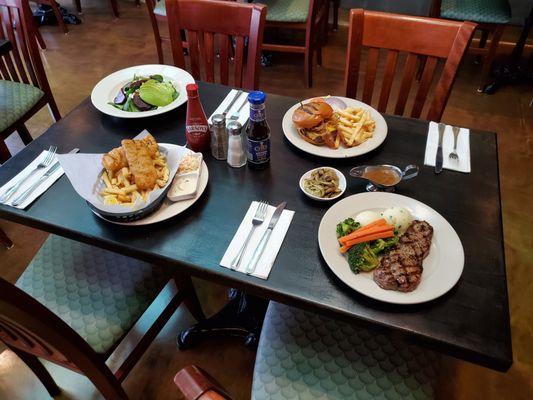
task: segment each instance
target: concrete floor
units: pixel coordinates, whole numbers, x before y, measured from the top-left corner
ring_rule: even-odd
[[[438,393],[439,398],[492,400],[497,399],[529,399],[533,397],[533,314],[531,310],[533,287],[531,264],[533,253],[533,215],[529,210],[533,193],[533,112],[528,105],[533,97],[533,88],[529,86],[507,86],[491,97],[475,93],[475,81],[481,69],[468,56],[462,66],[443,119],[446,123],[498,132],[505,246],[514,354],[514,365],[505,374],[446,357]],[[49,49],[44,52],[45,65],[50,83],[61,113],[65,115],[90,94],[93,86],[107,74],[127,66],[157,62],[151,28],[144,5],[137,9],[132,2],[120,1],[121,19],[113,20],[104,0],[84,2],[83,25],[69,27],[72,31],[65,36],[55,27],[41,28]],[[179,352],[175,345],[175,332],[193,321],[188,312],[180,308],[123,384],[132,399],[173,399],[180,398],[172,382],[173,374],[182,367],[192,363],[202,366],[219,379],[236,399],[249,399],[253,364],[255,354],[234,340],[213,341],[193,350]],[[274,57],[274,66],[261,70],[261,89],[270,92],[304,98],[319,94],[343,94],[343,82],[346,28],[342,25],[340,31],[332,34],[324,53],[324,66],[315,70],[315,83],[312,89],[303,88],[303,60],[297,56]],[[17,245],[10,251],[0,250],[1,276],[14,282],[45,239],[47,234],[1,220],[0,225]],[[0,399],[47,399],[47,393],[30,371],[9,350],[0,353]],[[47,364],[53,376],[64,390],[63,399],[97,399],[101,397],[86,378],[62,368]],[[207,313],[214,312],[224,302],[225,288],[197,281],[197,286]],[[51,123],[47,110],[43,110],[27,124],[34,137],[40,135]],[[19,147],[16,138],[11,138],[10,143],[15,150]],[[72,11],[72,4],[64,4]]]

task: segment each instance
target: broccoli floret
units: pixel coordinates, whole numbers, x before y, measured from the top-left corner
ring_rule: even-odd
[[[356,245],[349,249],[347,253],[348,257],[348,262],[352,272],[357,273],[361,271],[367,272],[372,270],[377,267],[378,263],[378,258],[373,252],[370,247],[367,243],[361,243]]]
[[[398,243],[398,238],[399,237],[395,236],[394,237],[385,239],[380,239],[373,241],[370,243],[370,247],[372,251],[376,256],[385,250],[389,249],[394,246]]]
[[[336,230],[337,238],[347,235],[356,230],[359,229],[360,225],[359,223],[355,222],[353,218],[348,218],[336,225]]]

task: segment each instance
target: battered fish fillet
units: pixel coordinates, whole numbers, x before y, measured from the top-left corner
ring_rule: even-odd
[[[141,140],[131,140],[122,140],[121,144],[125,152],[126,157],[130,170],[134,177],[135,183],[140,190],[151,190],[156,185],[156,181],[158,177],[156,168],[155,168],[149,146]]]
[[[113,149],[102,157],[102,163],[107,172],[113,175],[122,168],[128,166],[128,164],[124,150],[121,146]]]
[[[148,133],[144,138],[140,140],[143,143],[147,146],[151,156],[155,157],[159,147],[155,139],[152,135]]]

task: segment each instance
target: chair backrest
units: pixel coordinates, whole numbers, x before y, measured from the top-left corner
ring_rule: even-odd
[[[435,86],[433,100],[429,105],[426,120],[440,121],[454,81],[459,64],[469,44],[476,25],[470,22],[462,22],[367,11],[360,9],[352,9],[350,15],[348,46],[345,76],[346,96],[356,98],[362,47],[369,47],[362,98],[366,104],[371,104],[378,67],[380,48],[387,52],[380,94],[377,108],[381,113],[386,111],[394,80],[400,53],[407,53],[393,114],[403,115],[412,86],[418,86],[410,115],[414,118],[419,118],[426,102],[439,60],[444,60],[441,74]],[[418,68],[422,69],[419,82],[414,83]]]
[[[174,64],[181,68],[186,68],[185,58],[183,52],[184,47],[180,31],[185,30],[187,39],[190,68],[195,79],[211,82],[215,82],[215,64],[217,60],[216,53],[221,57],[218,57],[220,83],[228,86],[230,71],[232,67],[234,78],[233,86],[249,89],[257,89],[259,85],[260,57],[266,13],[266,7],[262,5],[210,0],[166,0],[167,16]]]
[[[84,374],[93,369],[95,365],[102,363],[92,348],[75,331],[56,315],[25,292],[0,277],[0,340],[9,346],[14,347],[41,358],[46,359],[78,372],[83,371]]]
[[[0,75],[2,79],[31,84],[42,89],[48,95],[52,94],[50,89],[37,45],[35,29],[36,28],[28,1],[24,0],[0,0],[0,39],[6,39],[11,42],[13,49],[12,51],[0,58]]]

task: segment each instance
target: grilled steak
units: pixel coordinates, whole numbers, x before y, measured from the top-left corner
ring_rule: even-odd
[[[423,269],[422,262],[429,252],[433,233],[433,229],[430,224],[424,221],[413,221],[403,235],[399,238],[399,243],[381,258],[379,267],[374,270],[373,277],[374,281],[382,288],[388,290],[395,290],[405,292],[414,291],[420,282]]]

